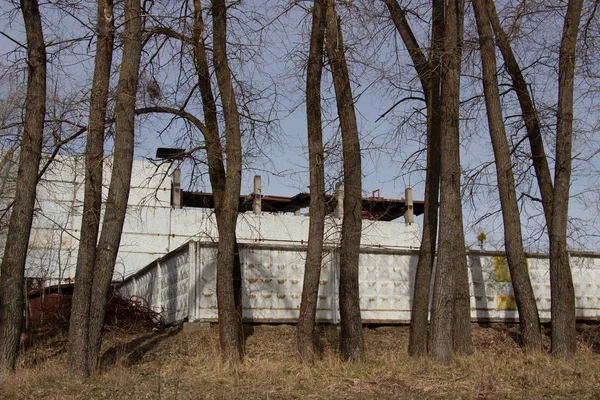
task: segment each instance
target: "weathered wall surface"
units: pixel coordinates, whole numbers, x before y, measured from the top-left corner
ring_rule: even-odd
[[[169,165],[156,166],[150,162],[134,161],[129,207],[115,270],[115,279],[122,279],[192,239],[204,241],[217,241],[216,222],[212,210],[192,208],[171,209],[171,183]],[[84,192],[84,170],[83,158],[58,156],[39,184],[38,197],[27,262],[27,276],[44,278],[52,282],[59,278],[64,279],[74,278]],[[246,213],[239,216],[237,236],[241,243],[255,243],[300,244],[307,242],[309,221],[307,216],[264,213],[260,215]],[[418,248],[420,230],[417,225],[406,226],[401,222],[386,222],[364,221],[363,244],[367,246],[380,246],[394,248]],[[339,242],[340,220],[329,217],[326,228],[326,242],[330,244]],[[106,198],[110,175],[110,159],[107,159],[104,176]],[[11,194],[0,194],[0,201],[9,203]]]
[[[155,311],[162,312],[168,322],[184,319],[210,321],[217,321],[216,284],[216,246],[211,242],[191,242],[126,280],[120,291],[124,296],[146,299]],[[306,246],[262,243],[248,243],[240,245],[243,285],[243,315],[245,319],[257,322],[295,322],[298,318],[302,289]],[[418,254],[416,250],[375,248],[362,246],[360,258],[360,302],[363,321],[367,323],[409,323],[415,272]],[[470,252],[468,256],[472,319],[479,321],[516,321],[518,317],[513,290],[504,256],[498,253],[482,252]],[[577,316],[581,319],[599,320],[600,316],[600,257],[578,255],[571,258],[576,297]],[[328,247],[322,265],[317,312],[318,321],[335,323],[339,321],[338,297],[339,265],[338,247]],[[528,264],[541,319],[550,320],[550,288],[548,270],[548,260],[541,255],[529,255]],[[148,275],[157,274],[159,269],[161,276],[181,277],[181,284],[169,283],[173,288],[168,296],[156,301],[158,294],[165,290],[157,286],[152,289],[145,283]],[[181,265],[190,269],[184,274]]]

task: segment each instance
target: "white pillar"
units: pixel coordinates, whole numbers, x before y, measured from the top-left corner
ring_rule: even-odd
[[[413,195],[413,192],[411,188],[406,188],[405,191],[405,212],[404,216],[405,222],[406,225],[410,225],[415,222],[414,221]]]
[[[335,213],[335,217],[341,219],[343,218],[344,210],[343,206],[344,194],[344,184],[340,182],[336,184],[336,190],[335,194],[337,202]]]
[[[176,209],[182,209],[182,196],[180,176],[181,174],[180,168],[176,168],[173,173],[172,178],[172,207]]]
[[[261,199],[262,195],[261,182],[261,176],[257,174],[254,178],[254,182],[253,205],[253,210],[254,214],[259,215],[261,214]]]

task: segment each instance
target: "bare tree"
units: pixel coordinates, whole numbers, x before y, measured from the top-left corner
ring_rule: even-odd
[[[498,189],[499,190],[504,227],[505,249],[519,315],[522,340],[526,351],[541,351],[542,341],[537,306],[527,268],[523,245],[520,216],[516,193],[509,146],[504,126],[498,82],[495,51],[493,36],[485,0],[473,0],[473,5],[479,37],[483,79],[483,83],[488,120],[488,125],[495,157]]]
[[[237,244],[236,231],[242,167],[241,125],[234,86],[233,73],[228,64],[227,43],[227,15],[229,8],[225,7],[223,2],[212,2],[210,10],[212,14],[212,30],[207,33],[203,15],[202,1],[195,0],[193,4],[193,24],[191,37],[186,34],[185,27],[174,28],[162,23],[152,29],[152,34],[180,41],[181,47],[177,50],[182,59],[187,54],[186,47],[192,46],[194,79],[185,77],[183,84],[192,80],[193,84],[182,105],[167,106],[156,105],[135,110],[139,114],[169,114],[177,118],[181,118],[202,134],[203,143],[192,151],[202,150],[206,152],[206,163],[214,198],[214,207],[219,238],[217,264],[217,292],[219,312],[219,325],[221,352],[224,358],[233,362],[241,361],[243,356],[242,306],[241,295],[241,268]],[[211,78],[215,77],[220,96],[225,127],[225,147],[223,147],[220,131],[220,118]],[[196,96],[196,89],[200,95],[203,120],[197,116],[188,103],[192,103]],[[180,71],[191,70],[181,64]],[[212,63],[209,57],[211,50],[213,54]],[[248,111],[248,105],[244,103],[243,108]],[[212,49],[210,43],[212,33]]]
[[[0,370],[13,371],[18,353],[23,315],[23,293],[24,273],[28,242],[31,229],[41,153],[46,109],[46,51],[38,2],[34,0],[22,0],[21,4],[27,40],[27,56],[28,70],[24,120],[25,124],[22,138],[17,177],[18,184],[15,193],[14,204],[10,218],[6,244],[0,271]]]
[[[89,324],[91,299],[98,234],[100,225],[102,201],[102,177],[104,150],[104,134],[114,39],[113,0],[99,0],[97,11],[97,40],[94,75],[92,86],[87,140],[85,156],[85,179],[84,200],[80,238],[69,332],[69,370],[72,377],[83,378],[88,376],[96,361],[89,358]]]
[[[446,0],[444,42],[441,59],[442,65],[441,108],[441,162],[440,197],[440,225],[438,251],[433,297],[431,336],[431,358],[441,361],[451,360],[455,352],[462,354],[472,353],[472,346],[470,320],[470,302],[464,237],[460,186],[459,125],[460,79],[463,34],[464,0]]]
[[[567,235],[569,190],[571,183],[571,177],[573,130],[573,109],[574,75],[576,51],[576,45],[583,4],[583,0],[569,0],[566,12],[559,55],[559,74],[557,120],[555,169],[552,214],[552,222],[549,229],[550,237],[550,263],[552,334],[552,355],[563,357],[574,354],[576,350],[575,296],[567,249]]]
[[[310,217],[308,246],[297,335],[298,343],[298,349],[301,359],[306,362],[313,362],[315,357],[314,333],[318,295],[319,282],[322,260],[325,215],[326,211],[325,206],[324,156],[322,132],[321,105],[321,82],[323,66],[323,50],[327,9],[325,0],[315,0],[312,11],[313,16],[309,55],[307,67],[306,94],[310,183]]]
[[[240,301],[235,299],[239,296],[239,288],[234,281],[234,276],[240,276],[234,270],[240,266],[235,264],[236,250],[236,237],[235,233],[237,221],[242,169],[242,152],[239,114],[232,81],[232,74],[228,64],[227,51],[227,30],[226,26],[227,10],[224,0],[213,0],[212,6],[213,28],[213,49],[214,65],[223,109],[225,124],[225,141],[227,161],[227,177],[224,190],[225,194],[221,210],[215,210],[220,221],[218,225],[219,237],[217,269],[217,293],[220,343],[222,355],[227,359],[236,362],[241,361],[243,354],[243,339],[241,306]]]
[[[527,132],[532,154],[532,159],[541,196],[550,242],[550,265],[552,310],[552,353],[559,356],[571,355],[575,350],[575,307],[574,292],[566,244],[569,188],[571,176],[571,157],[572,139],[574,70],[576,42],[582,10],[582,1],[569,1],[563,31],[559,57],[559,101],[557,119],[555,176],[553,185],[541,133],[539,118],[521,68],[516,60],[507,36],[501,26],[493,0],[487,0],[490,19],[496,37],[496,41],[505,61],[505,67],[512,79],[514,89],[518,98]],[[556,206],[556,195],[560,197],[560,205]]]
[[[550,231],[552,209],[553,187],[551,175],[544,146],[541,130],[541,124],[530,92],[522,71],[512,50],[508,36],[502,28],[493,0],[487,0],[488,12],[496,40],[496,44],[500,50],[504,61],[504,66],[511,77],[513,89],[515,92],[520,105],[532,154],[532,161],[541,195],[541,199],[548,228]]]
[[[127,209],[132,169],[134,148],[134,132],[135,110],[142,45],[142,33],[143,27],[140,0],[125,0],[124,15],[125,21],[123,51],[115,105],[115,119],[114,158],[109,189],[100,237],[97,247],[94,265],[94,273],[89,310],[88,345],[88,366],[91,371],[96,368],[102,340],[102,331],[104,322],[105,310]]]
[[[341,132],[342,136],[344,180],[343,219],[342,226],[340,256],[340,278],[339,293],[341,334],[340,338],[342,358],[351,361],[364,361],[364,343],[359,298],[359,257],[362,221],[362,177],[360,143],[348,69],[345,57],[342,33],[339,19],[336,14],[333,1],[328,0],[327,6],[326,29],[326,43],[327,55],[331,65]]]
[[[435,256],[438,222],[438,206],[440,163],[440,75],[441,71],[440,56],[443,38],[444,24],[444,5],[442,0],[432,0],[432,36],[429,57],[426,56],[418,42],[407,20],[405,11],[400,6],[396,0],[384,0],[393,21],[411,57],[413,64],[418,75],[425,98],[427,117],[427,150],[425,192],[424,198],[425,206],[423,220],[423,231],[415,277],[409,336],[409,344],[408,351],[410,355],[419,356],[427,355],[429,303],[431,278]]]

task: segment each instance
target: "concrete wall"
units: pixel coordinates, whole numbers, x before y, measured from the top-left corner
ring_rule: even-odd
[[[216,284],[216,246],[208,242],[191,242],[174,253],[166,256],[125,281],[120,293],[126,296],[146,299],[155,311],[162,312],[168,322],[185,319],[208,321],[217,321]],[[298,319],[303,282],[306,246],[262,243],[247,243],[240,245],[243,287],[243,318],[257,322],[294,322]],[[361,315],[365,323],[409,323],[415,272],[418,256],[417,250],[376,248],[363,246],[361,250],[359,280]],[[468,258],[472,319],[478,321],[516,321],[518,317],[512,285],[504,256],[498,253],[482,252],[470,252]],[[579,319],[599,320],[600,316],[600,256],[580,256],[570,257],[576,295],[577,315]],[[322,322],[338,323],[339,247],[329,246],[325,253],[321,273],[317,317]],[[529,255],[528,265],[541,320],[550,320],[550,303],[549,262],[541,255]],[[153,292],[143,283],[150,274],[166,276],[165,265],[173,269],[169,276],[178,276],[182,283],[169,282],[173,288],[169,297],[156,297],[165,290],[155,286]],[[181,272],[181,264],[189,268],[188,274]],[[161,266],[160,273],[156,272],[157,264]],[[190,293],[185,297],[186,287]]]
[[[148,161],[134,161],[129,206],[115,270],[115,279],[122,279],[191,240],[216,241],[218,236],[213,210],[192,208],[172,209],[170,204],[171,194],[171,181],[169,165],[156,166]],[[42,277],[52,282],[58,279],[66,280],[74,278],[84,194],[84,161],[81,157],[58,156],[39,184],[35,215],[28,254],[26,273],[28,277]],[[241,243],[301,244],[308,241],[309,217],[266,213],[259,215],[247,213],[239,215],[237,237]],[[362,241],[364,246],[399,248],[418,248],[420,234],[418,225],[405,226],[404,222],[387,222],[365,221]],[[326,224],[326,242],[335,245],[339,240],[341,220],[329,217]],[[107,195],[110,175],[111,160],[107,158],[104,174],[104,199]],[[10,202],[11,192],[0,194],[0,201],[4,203]]]

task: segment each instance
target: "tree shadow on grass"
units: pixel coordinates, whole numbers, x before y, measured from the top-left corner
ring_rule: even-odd
[[[147,353],[154,348],[161,342],[168,338],[177,334],[182,330],[182,325],[157,333],[153,332],[145,334],[130,341],[130,342],[116,345],[106,350],[102,355],[99,362],[101,372],[114,364],[118,361],[122,362],[125,366],[131,366],[137,364],[143,357]]]

